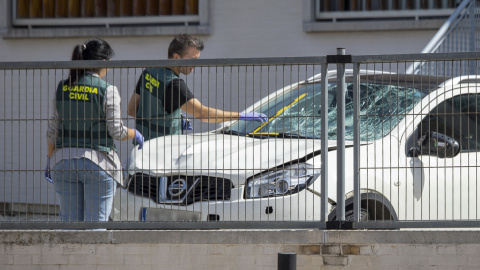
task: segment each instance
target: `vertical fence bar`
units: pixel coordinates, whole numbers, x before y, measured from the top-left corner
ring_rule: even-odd
[[[427,3],[427,9],[434,9],[434,1],[432,0],[428,0]]]
[[[475,40],[476,28],[476,23],[475,25],[476,19],[476,13],[475,15],[476,6],[475,2],[470,5],[468,13],[469,19],[469,40],[468,44],[469,48],[468,49],[469,52],[474,52],[476,51],[475,44],[476,38]],[[476,74],[474,60],[470,60],[469,63],[469,74]]]
[[[360,6],[362,11],[366,11],[366,0],[360,0]]]
[[[336,209],[337,217],[337,221],[345,221],[345,89],[346,91],[345,82],[345,63],[337,63],[337,91],[336,95],[337,103],[337,204]],[[337,48],[337,55],[345,55],[345,48]]]
[[[328,219],[328,82],[327,78],[328,68],[328,63],[322,63],[321,66],[321,194],[322,192],[321,201],[321,222],[326,222]]]
[[[386,7],[386,9],[390,11],[393,10],[393,1],[391,0],[387,0]]]
[[[330,3],[330,11],[339,11],[338,6],[339,8],[338,1],[332,0],[331,0]]]
[[[447,8],[447,4],[448,0],[441,0],[441,7],[442,9]]]
[[[414,0],[413,3],[413,9],[418,10],[420,9],[421,5],[420,0]]]
[[[360,146],[360,88],[360,63],[354,63],[353,66],[353,126],[354,134],[353,132],[354,140],[353,144],[354,146],[354,158],[353,156],[354,164],[354,198],[353,202],[354,218],[353,222],[359,222],[360,204],[360,184],[359,174]]]

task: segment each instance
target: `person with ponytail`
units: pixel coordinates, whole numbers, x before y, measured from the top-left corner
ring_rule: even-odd
[[[54,184],[60,205],[60,214],[62,221],[70,222],[83,221],[89,222],[108,221],[111,210],[117,183],[123,186],[123,177],[121,163],[118,156],[114,140],[121,141],[131,139],[136,141],[137,147],[142,148],[144,139],[141,133],[134,129],[127,128],[122,122],[120,106],[120,96],[117,88],[102,79],[107,74],[108,68],[94,68],[90,69],[71,69],[68,78],[59,82],[56,91],[51,111],[47,134],[48,149],[47,164],[45,171],[45,178]],[[114,55],[114,51],[107,42],[101,39],[94,38],[75,46],[72,55],[72,60],[100,60],[109,61]],[[50,174],[50,165],[54,166]]]

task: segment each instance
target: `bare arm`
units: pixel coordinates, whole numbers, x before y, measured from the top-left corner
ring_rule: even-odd
[[[136,114],[138,107],[140,99],[140,95],[136,93],[133,93],[129,101],[127,110],[127,114],[132,117],[136,117]]]
[[[122,138],[122,142],[124,140],[134,139],[135,137],[135,129],[128,128],[128,134],[123,140]]]
[[[50,158],[52,155],[54,151],[56,146],[55,145],[55,144],[48,143],[48,157]]]
[[[225,111],[209,107],[202,105],[200,101],[194,98],[188,101],[180,107],[184,111],[191,115],[195,118],[205,122],[218,123],[227,121],[238,120],[240,116],[240,113],[234,112]]]

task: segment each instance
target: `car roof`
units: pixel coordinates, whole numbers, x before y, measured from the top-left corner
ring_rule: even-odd
[[[386,84],[401,85],[407,87],[413,87],[423,89],[434,89],[446,84],[459,84],[458,76],[454,78],[442,76],[413,74],[406,74],[394,73],[386,71],[376,70],[362,70],[360,72],[360,80],[363,82]],[[297,83],[301,85],[308,83],[316,83],[320,81],[320,73],[305,81]],[[346,82],[353,82],[353,69],[345,69],[345,78]],[[327,76],[329,82],[336,82],[336,70],[329,70]],[[460,77],[465,80],[470,79],[468,80],[476,79],[480,83],[480,76],[474,75]]]
[[[369,74],[365,75],[360,75],[360,82],[382,84],[397,85],[405,87],[414,88],[425,90],[434,89],[440,87],[438,86],[451,79],[447,77],[431,76],[425,75],[399,74]],[[353,77],[346,77],[346,82],[353,82]]]
[[[480,84],[480,75],[463,75],[465,76],[461,76],[455,77],[447,81],[442,85],[438,86],[441,87],[449,85],[466,84]]]

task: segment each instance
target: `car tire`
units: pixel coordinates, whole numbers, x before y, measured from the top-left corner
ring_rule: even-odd
[[[345,210],[345,221],[352,221],[354,220],[354,216],[353,205],[348,205]],[[360,208],[360,221],[366,221],[370,220],[369,214],[368,210],[364,208]],[[333,221],[337,220],[335,215],[335,217],[332,219]]]
[[[346,207],[345,216],[345,221],[354,221],[354,214],[353,205],[351,205]],[[370,220],[368,210],[364,208],[360,208],[360,216],[359,220],[362,221],[366,221]]]
[[[398,220],[393,208],[390,204],[388,200],[380,194],[374,193],[361,193],[362,198],[360,206],[360,221],[396,221]],[[349,221],[353,221],[354,212],[353,211],[353,197],[348,199],[345,203],[345,220]],[[336,220],[336,208],[333,208],[329,215],[329,220],[333,221]]]

